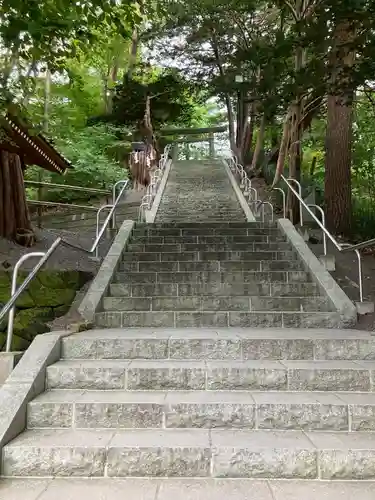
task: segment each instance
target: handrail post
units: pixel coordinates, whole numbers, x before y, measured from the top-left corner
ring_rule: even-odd
[[[112,203],[107,205],[104,205],[99,208],[97,212],[96,221],[96,238],[98,238],[99,232],[100,215],[103,210],[108,209],[112,209],[113,207]],[[95,249],[95,257],[98,258],[99,256],[99,244],[98,244]]]
[[[362,260],[361,255],[358,249],[353,249],[357,257],[358,263],[358,283],[359,289],[360,301],[362,304],[363,300],[363,286],[362,265]],[[349,249],[350,249],[351,245],[346,243],[342,243],[341,246],[342,251],[344,248]]]
[[[112,205],[114,205],[116,200],[116,192],[117,186],[118,186],[122,184],[126,186],[128,184],[128,180],[119,180],[113,185],[112,198]],[[116,227],[116,214],[114,210],[112,220],[112,229],[115,229]]]
[[[30,258],[37,257],[41,257],[41,258],[45,256],[45,252],[34,252],[27,254],[23,255],[17,262],[15,266],[12,274],[11,293],[11,299],[15,295],[17,287],[17,278],[18,272],[23,263]],[[8,321],[7,331],[6,348],[5,352],[11,352],[11,347],[13,334],[13,330],[15,311],[15,305],[14,303],[9,312]]]
[[[358,249],[356,249],[354,250],[357,256],[358,260],[358,266],[359,284],[360,302],[363,302],[363,283],[362,268],[362,264],[361,255]]]
[[[318,210],[321,214],[322,220],[322,224],[325,228],[325,215],[324,211],[319,205],[313,204],[308,204],[307,206],[311,208],[314,207],[312,208],[318,209]],[[323,248],[324,256],[328,255],[327,254],[327,246],[326,235],[324,231],[322,231],[323,237]]]
[[[272,190],[279,191],[282,193],[283,207],[283,217],[286,218],[286,196],[285,191],[281,188],[276,187]]]
[[[291,178],[286,179],[290,182],[292,182],[296,183],[298,187],[298,191],[300,198],[299,202],[300,210],[300,223],[302,227],[303,225],[303,205],[301,201],[302,199],[302,187],[299,181],[295,179]]]

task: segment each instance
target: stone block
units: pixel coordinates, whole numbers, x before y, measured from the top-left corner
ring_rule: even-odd
[[[229,326],[234,327],[252,327],[256,328],[263,327],[282,327],[282,314],[274,312],[270,313],[243,312],[229,312]]]
[[[236,448],[219,448],[213,452],[213,477],[220,478],[228,477],[233,478],[245,478],[314,479],[318,475],[316,454],[315,450],[307,449],[289,449],[285,448],[281,449],[260,449],[256,450]]]
[[[227,313],[223,312],[176,312],[176,327],[228,327],[228,317]]]
[[[355,302],[357,313],[360,315],[364,315],[371,314],[374,312],[375,306],[374,302],[366,301],[361,302],[357,301],[358,302]]]
[[[174,271],[175,272],[180,270],[179,267],[179,262],[177,261],[171,261],[153,262],[149,261],[147,262],[139,262],[138,267],[139,265],[139,271],[142,272],[170,272]]]
[[[255,404],[223,403],[212,404],[199,403],[178,403],[169,405],[166,411],[166,428],[243,428],[251,429],[255,427]]]
[[[75,405],[74,423],[76,428],[112,428],[116,429],[123,428],[159,428],[162,426],[163,414],[163,406],[159,404],[145,403],[138,403],[134,404],[126,403],[102,403],[98,402],[88,403],[81,403],[77,402]]]
[[[240,340],[220,339],[177,339],[171,338],[169,342],[169,356],[173,359],[197,360],[214,359],[241,359],[241,344]]]
[[[242,341],[242,345],[243,359],[247,360],[266,359],[271,359],[275,360],[290,359],[300,360],[305,359],[314,359],[314,342],[310,339],[257,339],[248,339],[244,338]]]
[[[375,450],[344,449],[342,450],[338,449],[330,450],[318,450],[319,471],[321,479],[330,480],[375,480]]]
[[[41,403],[37,400],[29,402],[27,409],[27,426],[29,429],[34,428],[47,428],[49,427],[66,428],[72,427],[73,423],[73,404],[70,402],[45,402]]]
[[[156,272],[128,272],[124,273],[119,271],[116,275],[117,279],[116,281],[120,282],[139,284],[147,284],[147,283],[151,284],[156,283],[157,279],[156,280],[157,275]]]
[[[270,294],[271,296],[286,297],[304,297],[315,296],[320,295],[320,289],[316,284],[312,283],[271,283],[270,286],[271,289]]]
[[[144,311],[151,310],[151,301],[149,298],[131,297],[105,297],[103,300],[103,309],[109,311]]]
[[[122,327],[172,327],[175,325],[175,313],[171,312],[156,312],[153,311],[149,312],[126,312],[122,313]]]
[[[170,364],[166,366],[162,364],[146,366],[141,363],[137,365],[133,363],[128,370],[127,379],[127,389],[132,390],[204,390],[206,381],[206,372],[204,365],[191,363],[182,363]]]
[[[72,336],[64,339],[62,346],[62,357],[66,359],[159,359],[168,357],[168,339],[142,338],[110,337],[104,338],[76,337]]]
[[[257,421],[259,429],[297,430],[295,429],[312,430],[337,431],[349,431],[349,425],[348,407],[345,405],[326,405],[317,403],[291,404],[273,404],[270,403],[257,405]]]
[[[328,360],[375,360],[375,339],[347,339],[343,338],[341,339],[316,339],[314,344],[315,346],[315,359]]]
[[[104,472],[106,456],[106,452],[105,448],[87,447],[39,447],[37,444],[33,447],[5,447],[3,451],[3,474],[6,476],[62,477],[97,477],[104,476]]]
[[[310,368],[307,366],[302,369],[289,367],[288,373],[289,383],[289,390],[295,391],[299,391],[303,390],[308,391],[370,391],[370,372],[366,370],[352,368],[332,368],[328,366],[324,368],[317,366],[313,363]]]
[[[220,271],[224,272],[241,271],[261,271],[261,265],[260,261],[243,260],[239,261],[220,261]]]
[[[343,323],[343,320],[339,313],[335,312],[326,312],[328,313],[320,312],[289,312],[283,312],[283,326],[286,328],[345,328],[345,323]]]
[[[285,368],[277,362],[261,363],[267,365],[267,367],[261,367],[261,364],[255,362],[252,367],[245,363],[217,362],[218,363],[209,364],[207,370],[207,388],[210,390],[285,390],[287,387],[287,374]]]
[[[296,271],[300,270],[303,271],[304,267],[300,261],[294,260],[265,260],[261,262],[261,271],[279,271],[283,270],[288,271]]]
[[[114,389],[123,389],[125,382],[126,363],[118,364],[113,363],[112,365],[104,366],[100,362],[95,366],[83,366],[79,364],[67,362],[60,362],[47,368],[47,387],[50,389],[93,389],[97,390]]]
[[[151,307],[153,311],[167,310],[170,311],[187,311],[191,310],[193,311],[201,309],[201,304],[202,302],[200,297],[187,296],[183,297],[171,297],[167,298],[163,297],[153,297],[151,302],[152,306]]]
[[[109,311],[111,312],[104,312],[96,313],[94,317],[96,326],[101,327],[110,328],[114,328],[121,327],[122,325],[122,314],[123,313],[119,312]]]
[[[362,404],[349,405],[349,409],[351,416],[351,431],[375,431],[375,405],[369,404]]]
[[[211,453],[209,448],[200,448],[188,447],[184,448],[178,447],[174,448],[164,447],[128,447],[124,448],[118,447],[110,447],[108,451],[108,458],[107,473],[109,477],[130,477],[135,476],[150,477],[208,477],[210,474],[210,465]]]

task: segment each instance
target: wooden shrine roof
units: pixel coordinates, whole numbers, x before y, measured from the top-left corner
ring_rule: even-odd
[[[0,126],[2,130],[0,141],[0,149],[4,149],[19,154],[25,164],[30,165],[36,165],[49,171],[55,173],[64,174],[69,169],[73,168],[71,164],[62,154],[58,152],[49,140],[41,134],[30,134],[30,127],[20,118],[9,113],[1,119]]]

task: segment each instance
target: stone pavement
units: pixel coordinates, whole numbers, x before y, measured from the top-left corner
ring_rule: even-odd
[[[230,500],[375,500],[375,482],[336,482],[314,481],[280,481],[231,479],[225,480],[191,479],[85,479],[67,478],[69,479],[22,479],[0,480],[0,500],[83,500],[87,499],[94,500]]]

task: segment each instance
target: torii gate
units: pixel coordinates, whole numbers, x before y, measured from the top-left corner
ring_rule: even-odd
[[[209,148],[209,157],[214,158],[215,154],[214,133],[222,133],[227,131],[227,126],[220,126],[218,127],[197,128],[165,129],[160,130],[159,137],[167,143],[172,143],[173,145],[172,151],[173,159],[177,159],[179,151],[179,144],[185,144],[185,149],[186,159],[189,159],[190,154],[189,145],[191,143],[204,142],[208,142]],[[176,136],[172,139],[166,139],[171,136]],[[197,136],[204,136],[202,137],[195,137]]]

